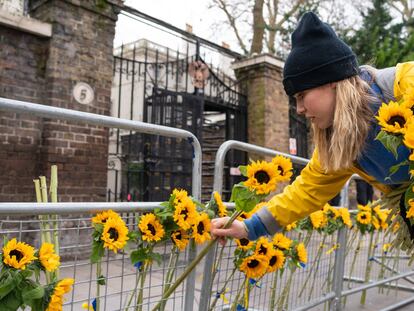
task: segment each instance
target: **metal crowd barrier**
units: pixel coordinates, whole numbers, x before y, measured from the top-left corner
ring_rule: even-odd
[[[101,115],[49,106],[14,100],[4,98],[0,98],[0,111],[6,111],[18,113],[29,113],[33,116],[63,120],[81,122],[92,125],[136,131],[142,133],[177,138],[187,139],[193,148],[192,168],[192,196],[197,200],[201,199],[202,152],[200,144],[197,138],[190,132],[179,129],[136,121],[122,119]],[[30,215],[53,214],[59,215],[89,212],[95,212],[107,209],[112,209],[118,212],[139,212],[151,210],[160,206],[155,202],[150,203],[49,203],[45,204],[31,203],[0,203],[0,215],[4,216],[17,215]],[[192,311],[194,307],[195,279],[195,271],[186,279],[185,301],[184,310],[188,311]],[[190,262],[196,257],[196,249],[194,244],[189,247],[186,261]],[[3,234],[12,232],[5,230]],[[34,231],[32,228],[26,231]],[[22,228],[22,223],[20,222],[20,228]],[[82,222],[87,221],[83,218]]]
[[[333,260],[333,271],[320,271],[316,276],[319,282],[325,282],[333,274],[330,289],[324,292],[315,289],[316,295],[309,295],[307,299],[301,299],[296,295],[294,299],[290,296],[287,309],[297,311],[308,310],[325,303],[329,303],[329,310],[341,311],[343,307],[343,298],[373,287],[377,287],[414,274],[414,271],[392,271],[398,275],[375,281],[344,291],[345,271],[351,263],[344,260],[351,258],[346,256],[346,247],[340,247],[335,251]],[[215,284],[212,279],[214,263],[218,254],[218,246],[207,254],[204,265],[203,280],[200,298],[200,311],[207,311],[212,298],[219,294],[215,289],[219,290],[222,284],[220,280],[222,275],[227,278],[233,265],[232,256],[235,245],[230,244],[224,248],[220,258],[220,264],[217,268]],[[293,163],[302,164],[307,164],[309,160],[239,141],[225,141],[220,147],[216,155],[213,190],[221,193],[223,186],[224,163],[227,152],[232,149],[248,152],[264,156],[271,156],[282,155],[291,159]],[[254,289],[251,294],[250,307],[254,310],[268,310],[269,290],[271,283],[266,275],[260,282],[261,288]],[[359,175],[353,175],[347,182],[341,192],[341,199],[340,206],[350,208],[349,195],[349,188],[351,180],[360,179]],[[331,244],[348,245],[347,234],[349,230],[345,228],[338,231],[336,237],[332,236]],[[240,275],[236,274],[228,286],[228,297],[234,295],[244,278]],[[309,258],[314,260],[319,241],[310,240]],[[295,271],[296,284],[301,284],[307,276],[305,271]],[[385,310],[393,310],[414,301],[414,298],[410,298],[389,307]],[[316,264],[322,268],[328,259],[324,258],[318,263],[310,261],[308,265]],[[393,288],[414,291],[414,288],[394,284]],[[216,310],[226,310],[226,304],[220,301],[216,306]],[[368,261],[365,257],[357,262],[359,266]],[[346,281],[355,282],[350,275]],[[286,277],[280,280],[281,284],[286,281]],[[366,255],[361,252],[359,258]],[[364,248],[367,241],[363,241]]]
[[[110,209],[121,213],[130,229],[136,227],[136,214],[147,212],[159,207],[159,202],[120,202],[108,203],[94,202],[80,203],[0,203],[0,234],[21,238],[30,238],[39,233],[40,227],[39,219],[32,219],[34,215],[54,214],[60,215],[59,224],[60,236],[64,240],[60,248],[62,256],[70,255],[67,260],[62,262],[61,272],[63,276],[76,278],[71,300],[65,304],[65,310],[79,310],[82,303],[92,300],[96,282],[93,267],[84,256],[90,249],[90,241],[92,229],[89,216],[78,216]],[[414,272],[388,266],[391,276],[352,288],[349,284],[361,282],[362,278],[350,274],[346,275],[349,265],[345,247],[340,247],[333,255],[325,256],[317,263],[313,261],[320,241],[312,237],[308,251],[310,260],[307,267],[317,264],[315,279],[321,283],[332,280],[323,292],[324,285],[306,289],[302,298],[297,294],[288,296],[286,304],[288,310],[307,310],[328,302],[330,310],[342,310],[342,302],[345,297],[370,288],[384,285],[403,290],[413,290],[402,285],[389,285],[395,281],[402,278],[409,281]],[[22,113],[28,113],[38,116],[137,131],[143,133],[188,139],[193,147],[192,196],[200,201],[201,193],[201,147],[193,133],[178,129],[53,107],[0,98],[0,110]],[[201,291],[196,290],[196,270],[186,279],[185,287],[179,288],[168,302],[166,310],[197,310],[197,301],[199,297],[198,310],[204,311],[208,310],[210,300],[223,283],[223,279],[227,279],[233,266],[232,255],[235,245],[231,243],[224,248],[214,283],[212,279],[212,269],[217,253],[217,247],[206,256],[202,273]],[[130,263],[126,255],[122,253],[117,255],[107,255],[103,261],[103,268],[107,281],[102,298],[102,310],[123,310],[126,301],[135,288],[127,286],[134,281],[138,272]],[[261,147],[237,141],[226,141],[219,149],[216,156],[214,180],[214,190],[221,193],[223,182],[224,159],[228,151],[234,149],[267,156],[283,155],[291,159],[293,163],[306,164],[308,160]],[[160,266],[154,264],[148,277],[148,283],[145,287],[144,303],[148,311],[161,297],[161,290],[166,270],[165,260]],[[267,310],[271,281],[267,275],[251,292],[251,310]],[[177,276],[196,255],[196,249],[191,246],[186,254],[181,254],[176,269]],[[224,294],[230,297],[242,284],[244,277],[237,271],[228,286],[230,290]],[[353,241],[347,240],[347,229],[337,231],[337,235],[331,237],[330,243],[344,245]],[[302,284],[309,275],[309,270],[295,271],[294,284]],[[349,207],[349,180],[342,191],[341,206]],[[165,257],[169,255],[169,244],[158,245],[158,251]],[[385,310],[393,310],[414,300],[410,298],[389,307]],[[225,310],[228,306],[221,298],[215,310]],[[280,286],[286,282],[288,269],[278,282]],[[368,261],[366,257],[357,264],[361,266]],[[348,288],[344,290],[344,280],[348,282]],[[294,231],[289,236],[299,238]],[[351,179],[359,178],[355,175]]]

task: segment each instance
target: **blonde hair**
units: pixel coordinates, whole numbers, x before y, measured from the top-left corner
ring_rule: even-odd
[[[363,151],[365,140],[369,131],[370,123],[373,119],[373,113],[368,104],[376,98],[369,93],[370,86],[362,79],[358,75],[353,77],[337,82],[336,89],[336,102],[333,125],[326,129],[320,129],[313,125],[314,141],[319,153],[319,161],[323,169],[327,172],[334,171],[351,167],[353,163]]]

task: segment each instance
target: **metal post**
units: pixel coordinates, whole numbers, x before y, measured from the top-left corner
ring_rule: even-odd
[[[335,294],[335,298],[330,301],[330,311],[342,311],[342,303],[341,303],[343,284],[344,271],[345,259],[345,253],[346,241],[347,229],[344,227],[338,230],[337,238],[337,242],[340,247],[336,250],[335,255],[334,267],[333,282],[333,287],[332,289]],[[341,207],[349,207],[349,185],[350,181],[349,179],[341,192]]]
[[[226,157],[228,151],[232,149],[259,154],[267,156],[271,156],[282,155],[291,159],[294,163],[307,164],[309,160],[276,151],[271,149],[233,140],[228,140],[221,145],[216,153],[214,177],[213,191],[217,191],[221,194],[223,186],[223,178],[225,157]],[[203,279],[200,297],[199,311],[207,311],[209,306],[212,290],[212,268],[214,265],[214,261],[216,254],[216,248],[212,248],[206,256],[204,268]]]

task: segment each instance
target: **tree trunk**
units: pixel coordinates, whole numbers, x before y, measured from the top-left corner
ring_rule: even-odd
[[[250,54],[256,53],[259,54],[262,52],[263,48],[263,43],[265,24],[263,16],[263,8],[264,0],[255,0],[255,2],[253,10],[253,35],[251,47]]]

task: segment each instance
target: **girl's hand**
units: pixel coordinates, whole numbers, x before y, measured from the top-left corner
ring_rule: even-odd
[[[242,222],[238,220],[234,220],[234,221],[230,227],[226,229],[223,229],[224,226],[230,218],[228,217],[224,217],[222,218],[216,218],[211,220],[211,232],[214,238],[215,237],[221,237],[219,238],[229,237],[238,239],[247,238],[248,234],[245,226]],[[225,239],[220,239],[220,242],[223,246],[225,243]]]

